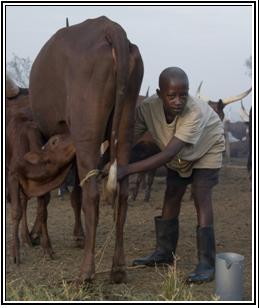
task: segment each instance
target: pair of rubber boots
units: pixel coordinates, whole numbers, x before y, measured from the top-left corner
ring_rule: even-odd
[[[179,234],[179,225],[178,218],[167,220],[163,219],[160,217],[155,217],[156,241],[156,250],[150,255],[146,257],[133,260],[133,266],[141,265],[152,266],[164,264],[169,264],[173,265],[175,257],[176,248]],[[208,282],[214,279],[215,267],[215,242],[213,225],[206,227],[197,227],[197,239],[198,259],[199,261],[194,272],[190,273],[187,278],[187,282],[192,283],[198,282],[196,283]]]

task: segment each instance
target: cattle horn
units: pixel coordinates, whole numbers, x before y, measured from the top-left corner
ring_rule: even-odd
[[[67,16],[66,19],[66,27],[69,27],[69,21]]]
[[[200,94],[201,87],[203,83],[203,81],[201,81],[197,89],[196,94],[195,96],[197,96],[195,97],[205,102],[209,102],[210,100],[209,98]]]
[[[20,91],[18,86],[17,85],[12,79],[9,75],[10,74],[6,73],[6,96],[7,98],[16,97],[14,96],[18,95],[19,91]]]
[[[251,92],[252,88],[251,86],[251,88],[244,92],[236,96],[230,97],[226,99],[223,99],[222,101],[224,105],[232,103],[236,101],[242,100],[245,97]]]
[[[246,116],[249,118],[249,115],[245,108],[243,104],[243,102],[241,99],[241,107]]]
[[[146,93],[146,97],[145,95],[146,98],[149,97],[149,91],[150,87],[149,85]]]
[[[249,116],[243,105],[242,99],[241,101],[241,109],[239,110],[240,118],[245,122],[249,122]]]
[[[200,98],[200,92],[203,81],[201,81],[196,91],[196,95],[194,95],[198,98]]]

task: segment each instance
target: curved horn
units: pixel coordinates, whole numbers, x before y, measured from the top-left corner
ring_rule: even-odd
[[[18,86],[17,85],[12,79],[9,75],[10,74],[6,73],[6,97],[9,98],[13,97],[17,95],[18,95],[19,91],[20,91]]]
[[[69,27],[69,21],[67,17],[66,18],[66,27]]]
[[[200,93],[201,88],[203,81],[201,81],[196,91],[196,95],[194,95],[198,98],[201,98]]]
[[[252,88],[251,86],[251,88],[244,92],[239,95],[227,98],[228,99],[223,99],[222,101],[224,105],[232,103],[236,101],[242,100],[245,97],[251,92]]]
[[[203,81],[201,81],[197,89],[195,97],[205,102],[207,102],[212,101],[206,96],[204,96],[200,94],[201,87],[203,83]]]

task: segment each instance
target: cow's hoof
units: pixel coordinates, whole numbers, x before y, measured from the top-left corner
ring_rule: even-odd
[[[92,271],[88,271],[83,273],[81,272],[77,280],[80,282],[81,282],[81,284],[91,283],[93,280],[95,276],[95,272],[91,270]]]
[[[128,199],[130,199],[130,201],[136,201],[136,196],[132,196]]]
[[[13,259],[13,263],[17,265],[18,267],[21,263],[20,260],[20,256],[14,256]]]
[[[80,248],[83,249],[84,247],[84,242],[85,244],[84,238],[80,237],[74,237],[75,246],[76,248]]]
[[[40,245],[40,235],[36,234],[30,234],[30,239],[33,246],[36,246]]]
[[[50,259],[50,260],[54,260],[55,258],[55,254],[52,248],[50,247],[46,247],[48,248],[43,248],[44,257],[46,257]]]
[[[126,283],[127,281],[127,274],[124,268],[125,267],[120,267],[122,268],[116,268],[116,269],[114,268],[112,269],[110,277],[112,282],[117,284],[118,283]]]
[[[21,239],[22,243],[28,245],[30,247],[34,246],[33,245],[32,240],[29,234],[29,233],[25,234],[21,234]]]

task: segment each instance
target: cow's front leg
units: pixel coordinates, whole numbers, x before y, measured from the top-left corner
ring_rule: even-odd
[[[124,250],[123,231],[127,213],[128,188],[128,178],[127,178],[120,182],[119,199],[117,213],[116,218],[115,216],[116,222],[115,247],[115,249],[111,273],[111,280],[116,283],[126,282],[127,276],[125,269],[125,259]]]
[[[80,282],[87,282],[91,281],[94,277],[95,271],[95,249],[96,229],[98,221],[99,199],[99,193],[97,184],[95,176],[83,184],[82,192],[82,203],[84,215],[85,223],[85,236],[84,253],[84,257],[83,261],[81,265],[79,279]]]

